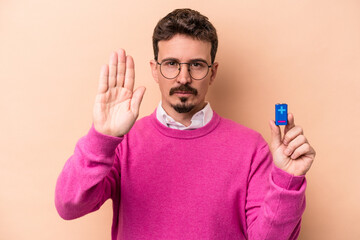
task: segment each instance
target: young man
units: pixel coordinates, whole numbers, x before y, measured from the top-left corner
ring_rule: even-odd
[[[67,162],[59,177],[56,188],[56,208],[63,219],[74,219],[96,210],[110,197],[113,201],[112,239],[277,239],[296,239],[299,233],[301,217],[305,207],[305,175],[314,160],[315,152],[306,139],[301,128],[295,125],[293,115],[289,114],[283,137],[278,126],[270,121],[272,135],[271,152],[259,133],[217,115],[205,100],[208,89],[215,79],[218,65],[215,61],[217,46],[216,30],[205,16],[191,9],[177,9],[161,19],[154,30],[153,41],[155,59],[150,62],[153,78],[160,86],[162,101],[153,114],[137,121],[141,101],[145,91],[144,86],[134,90],[134,60],[122,50],[112,54],[109,65],[105,65],[101,71],[99,87],[94,107],[93,120],[94,124],[87,135],[79,140],[73,155]]]

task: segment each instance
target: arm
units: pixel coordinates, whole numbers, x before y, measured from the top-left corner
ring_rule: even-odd
[[[271,121],[270,126],[272,133],[271,150],[272,156],[267,146],[263,147],[259,152],[253,162],[249,180],[247,201],[246,208],[247,216],[248,236],[250,240],[263,239],[297,239],[300,229],[301,217],[305,209],[305,193],[306,183],[305,174],[310,168],[315,156],[315,152],[303,134],[301,127],[295,125],[293,115],[289,114],[288,119],[289,125],[286,126],[284,132],[284,138],[282,138],[280,128]]]
[[[119,190],[120,176],[120,169],[119,162],[117,158],[120,153],[116,153],[117,146],[122,140],[124,135],[130,130],[138,116],[140,104],[145,91],[145,87],[141,87],[133,92],[134,80],[134,63],[131,56],[126,56],[124,50],[121,50],[117,53],[113,53],[110,59],[109,65],[103,66],[100,75],[99,87],[94,106],[93,115],[93,126],[85,137],[81,138],[77,144],[74,153],[66,163],[57,181],[55,196],[55,204],[60,216],[66,219],[71,219],[79,217],[96,210],[108,199],[117,195]]]
[[[305,209],[305,195],[306,181],[304,176],[294,176],[280,169],[274,165],[269,149],[266,145],[259,150],[252,165],[248,185],[247,199],[246,206],[247,232],[249,240],[260,240],[264,239],[269,240],[289,240],[296,239],[300,230],[301,217]]]
[[[119,190],[120,172],[119,162],[117,158],[116,150],[117,146],[124,139],[104,135],[98,132],[92,127],[86,136],[82,137],[76,145],[74,153],[67,161],[57,181],[55,195],[55,204],[58,212],[61,217],[67,220],[74,219],[99,209],[106,200],[117,195]]]

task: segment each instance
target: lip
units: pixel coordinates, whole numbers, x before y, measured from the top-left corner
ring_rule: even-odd
[[[173,94],[175,94],[179,96],[186,96],[193,95],[193,93],[192,92],[182,91],[177,91]]]

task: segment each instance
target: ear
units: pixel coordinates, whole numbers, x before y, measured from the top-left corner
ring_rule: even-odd
[[[217,70],[219,65],[218,62],[214,62],[211,68],[210,67],[211,73],[209,85],[211,85],[215,79],[216,78]]]
[[[158,65],[156,61],[154,60],[150,60],[150,65],[152,73],[153,79],[158,83],[159,83],[158,76],[158,71],[157,69]]]

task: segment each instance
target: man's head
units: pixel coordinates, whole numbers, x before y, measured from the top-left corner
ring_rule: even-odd
[[[189,9],[176,9],[160,20],[156,26],[153,33],[153,41],[154,59],[158,61],[158,55],[159,49],[158,42],[162,40],[170,40],[174,36],[178,34],[186,35],[195,39],[205,41],[211,43],[211,63],[213,63],[215,59],[216,54],[218,45],[218,40],[216,30],[212,24],[209,21],[207,17],[202,15],[197,11]]]
[[[155,59],[150,62],[154,79],[159,85],[162,96],[162,106],[168,114],[185,113],[193,114],[201,109],[205,106],[205,98],[209,86],[215,78],[218,64],[214,62],[218,43],[215,29],[205,16],[196,11],[189,9],[177,9],[172,12],[159,21],[154,30],[153,43]]]

